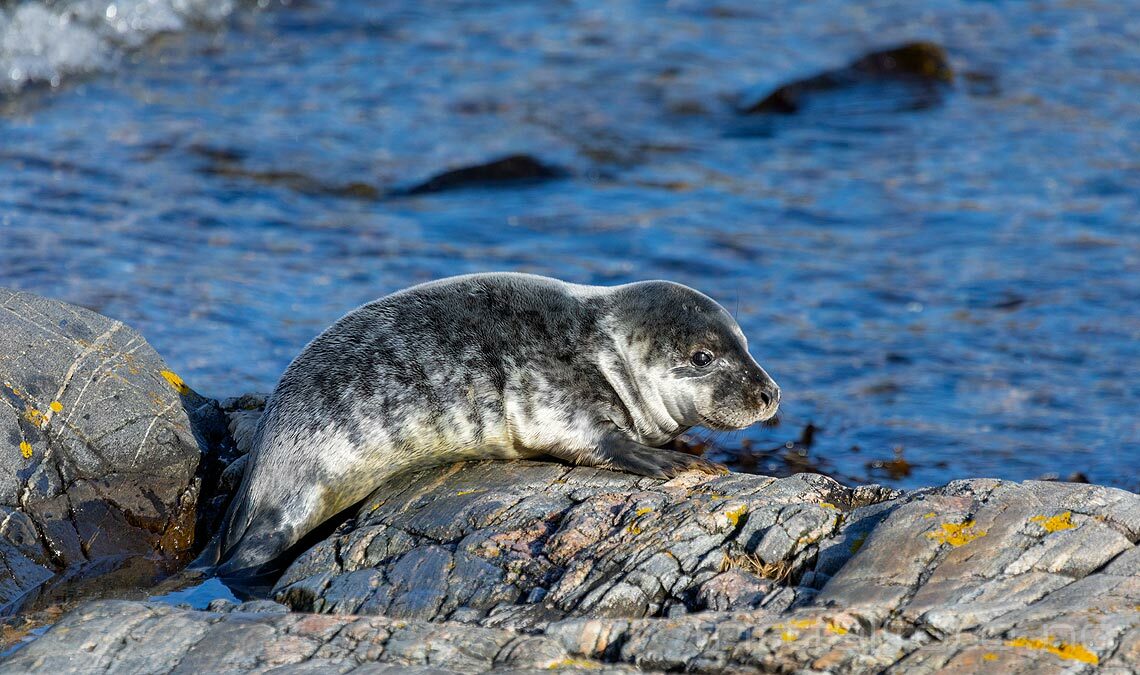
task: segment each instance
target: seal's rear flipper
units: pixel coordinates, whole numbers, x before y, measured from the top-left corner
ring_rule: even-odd
[[[298,540],[294,538],[292,527],[272,525],[280,520],[281,514],[275,511],[260,515],[249,525],[239,541],[233,546],[213,572],[229,586],[234,584],[255,587],[268,581],[270,585],[280,576],[293,561],[315,545],[331,536],[343,524],[354,517],[365,500],[361,500],[315,527]]]
[[[186,570],[206,573],[210,573],[218,562],[221,552],[221,539],[220,535],[214,535],[196,558],[187,565]]]
[[[281,570],[281,563],[274,564],[279,557],[292,547],[295,542],[291,527],[274,525],[281,522],[281,514],[277,513],[261,514],[246,527],[240,538],[223,553],[215,572],[222,579],[239,579],[247,577],[259,577],[271,572]]]

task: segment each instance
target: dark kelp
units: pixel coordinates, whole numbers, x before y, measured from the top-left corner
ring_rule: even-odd
[[[781,86],[758,101],[744,106],[739,110],[743,114],[793,114],[801,111],[815,96],[830,92],[855,91],[858,87],[895,84],[903,85],[904,91],[891,91],[889,97],[899,109],[923,109],[937,104],[941,99],[942,90],[955,79],[945,51],[941,46],[928,42],[913,42],[904,45],[867,54],[842,68],[825,72]]]

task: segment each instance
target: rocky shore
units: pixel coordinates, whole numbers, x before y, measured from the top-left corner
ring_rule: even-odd
[[[139,600],[103,599],[81,603],[0,660],[0,672],[406,672],[549,669],[817,672],[1136,672],[1140,659],[1140,495],[1097,485],[972,479],[905,493],[877,486],[846,487],[824,476],[688,475],[667,482],[546,462],[482,462],[441,467],[390,481],[326,538],[293,561],[266,596],[240,605],[217,599],[205,611]],[[233,462],[256,422],[258,396],[215,402],[196,395],[133,330],[86,310],[31,295],[0,290],[0,439],[12,470],[0,485],[5,518],[0,526],[0,602],[10,617],[36,609],[64,579],[74,588],[100,583],[141,559],[154,574],[120,578],[121,598],[177,570],[206,539],[241,467]]]

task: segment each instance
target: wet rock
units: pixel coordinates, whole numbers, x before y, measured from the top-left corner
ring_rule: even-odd
[[[508,156],[485,163],[451,170],[438,174],[425,181],[402,192],[407,195],[425,194],[474,187],[483,187],[544,181],[564,177],[566,171],[544,163],[529,155],[517,154]]]
[[[854,99],[863,98],[862,102],[879,107],[881,103],[870,104],[870,100],[876,99],[894,110],[916,110],[932,107],[940,102],[944,86],[953,81],[953,72],[944,49],[938,45],[927,42],[913,42],[897,47],[869,53],[842,68],[822,73],[781,86],[758,101],[744,106],[740,112],[744,114],[791,114],[801,112],[816,99],[829,92],[845,93]],[[860,97],[857,92],[868,87],[867,96]],[[850,111],[850,106],[842,106],[836,111]]]
[[[136,331],[118,322],[73,305],[0,288],[0,456],[9,470],[0,473],[0,556],[5,573],[0,579],[0,612],[12,611],[57,574],[87,568],[98,574],[115,567],[114,561],[137,556],[173,561],[183,558],[194,542],[196,505],[201,482],[197,475],[201,449],[210,443],[209,410],[200,410],[206,400],[193,393]]]

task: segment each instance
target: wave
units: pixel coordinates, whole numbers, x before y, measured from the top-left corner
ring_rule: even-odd
[[[234,10],[234,0],[93,0],[12,2],[0,0],[0,96],[14,94],[28,86],[38,84],[56,87],[69,77],[110,70],[125,52],[141,47],[158,34],[180,32],[196,26],[211,26],[219,24]]]

